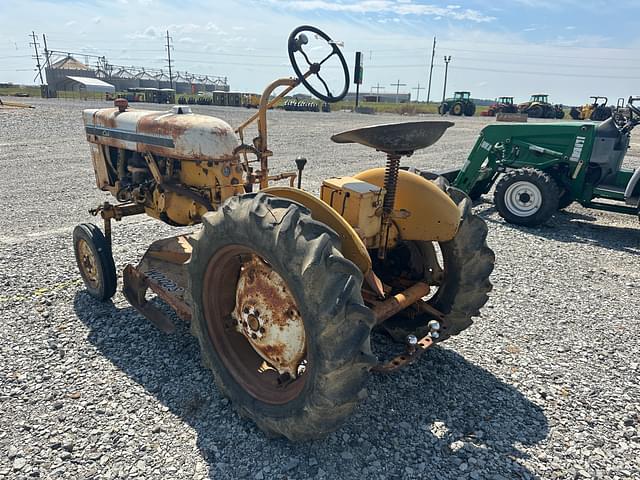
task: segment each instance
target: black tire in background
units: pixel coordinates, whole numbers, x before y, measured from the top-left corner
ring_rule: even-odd
[[[452,240],[438,243],[443,264],[434,269],[436,254],[433,242],[406,242],[390,252],[390,261],[395,264],[392,276],[402,275],[408,280],[417,281],[424,279],[429,283],[435,282],[430,277],[442,266],[437,290],[427,303],[445,315],[441,325],[439,341],[443,341],[469,327],[487,301],[492,285],[489,278],[494,268],[495,256],[486,241],[488,230],[486,222],[472,212],[472,203],[466,194],[455,188],[447,187],[446,191],[458,206],[461,217],[459,229]],[[402,312],[383,323],[383,327],[396,341],[403,341],[408,334],[426,335],[428,331],[428,322],[436,318],[428,314],[406,315]]]
[[[75,227],[73,234],[74,251],[77,265],[88,293],[93,297],[101,301],[105,301],[113,297],[116,291],[117,283],[117,278],[115,265],[109,244],[100,229],[94,224],[84,223]]]
[[[544,113],[544,112],[543,108],[539,105],[535,105],[527,110],[526,112],[529,118],[542,118]]]
[[[561,192],[556,182],[548,173],[532,168],[522,168],[505,173],[496,186],[494,196],[494,203],[500,216],[510,223],[526,226],[535,226],[545,223],[558,209]]]
[[[220,389],[230,400],[240,414],[253,420],[263,431],[274,436],[284,435],[292,441],[319,438],[338,428],[366,396],[365,383],[375,359],[370,350],[370,331],[375,322],[371,310],[364,306],[361,294],[362,274],[354,264],[343,257],[339,250],[339,237],[327,226],[312,219],[308,210],[295,202],[261,193],[253,193],[229,198],[218,211],[207,213],[203,218],[203,227],[196,236],[191,259],[188,265],[190,289],[193,300],[192,332],[198,339],[204,364],[211,370]],[[307,369],[297,381],[304,380],[291,394],[270,393],[276,400],[265,399],[265,395],[247,388],[246,377],[230,362],[234,355],[211,336],[211,326],[226,319],[222,297],[229,295],[228,289],[235,291],[234,272],[219,275],[216,269],[226,261],[221,255],[230,248],[255,252],[280,276],[295,299],[306,333],[306,351]],[[223,277],[221,291],[206,292],[207,278]],[[241,261],[233,268],[240,269]],[[246,351],[247,345],[239,344]]]
[[[464,110],[464,115],[467,116],[472,116],[475,114],[476,108],[475,104],[473,103],[467,103]]]

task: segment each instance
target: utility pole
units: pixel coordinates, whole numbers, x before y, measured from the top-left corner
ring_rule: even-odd
[[[380,85],[378,82],[376,87],[371,87],[371,92],[373,92],[373,90],[376,90],[376,96],[377,100],[375,101],[379,102],[380,100],[380,90],[384,90],[385,88],[384,86],[380,86]]]
[[[444,104],[445,99],[446,89],[447,79],[448,69],[448,65],[451,60],[451,56],[444,56],[445,68],[444,84],[442,101]]]
[[[39,75],[41,87],[44,83],[41,70],[42,69],[40,61],[40,57],[38,52],[38,48],[39,44],[36,38],[35,32],[32,31],[32,35],[31,36],[33,41],[29,43],[31,44],[29,45],[33,45],[35,51],[35,55],[32,57],[36,59],[38,74],[37,76],[36,74],[36,79]]]
[[[430,99],[430,94],[432,78],[432,74],[433,70],[434,60],[436,45],[436,36],[434,36],[433,42],[433,46],[431,60],[429,75],[429,79],[427,91],[427,103],[429,103]]]
[[[401,84],[399,79],[396,84],[390,84],[391,86],[395,86],[397,87],[396,96],[396,102],[394,103],[399,103],[399,87],[402,86],[406,86],[406,84],[402,83]]]
[[[173,88],[172,65],[170,53],[171,47],[170,43],[171,37],[169,36],[169,32],[167,29],[166,33],[166,37],[167,59],[169,73],[170,87],[171,88]]]
[[[419,100],[419,98],[420,90],[424,90],[424,87],[422,87],[421,88],[420,83],[418,83],[417,87],[412,88],[412,90],[416,90],[417,91],[416,98],[416,102],[420,101]]]
[[[48,68],[50,68],[50,53],[48,50],[47,46],[46,37],[44,33],[42,36],[43,37],[44,49],[45,54],[46,66]]]

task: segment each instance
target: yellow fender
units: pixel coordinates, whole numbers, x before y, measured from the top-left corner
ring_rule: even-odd
[[[400,169],[397,188],[394,211],[405,210],[410,214],[405,218],[398,217],[393,219],[400,232],[401,239],[419,241],[449,241],[456,235],[460,220],[460,214],[456,205],[447,194],[431,182],[416,174]],[[385,168],[368,169],[354,176],[358,179],[383,188]]]
[[[290,187],[278,186],[262,189],[259,191],[275,196],[286,198],[301,204],[310,210],[312,218],[328,226],[336,232],[341,237],[341,251],[344,256],[351,261],[365,274],[371,270],[372,266],[371,259],[364,244],[356,232],[346,220],[342,217],[331,207],[320,199],[309,193],[302,190]]]

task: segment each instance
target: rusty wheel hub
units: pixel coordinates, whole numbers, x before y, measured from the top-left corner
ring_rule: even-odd
[[[97,289],[99,285],[99,278],[96,258],[88,243],[83,239],[79,240],[77,248],[79,253],[79,267],[83,277],[92,288]]]
[[[266,403],[280,405],[293,400],[302,392],[312,366],[307,363],[307,337],[301,313],[289,287],[280,274],[258,254],[247,246],[229,245],[219,249],[209,261],[203,280],[203,299],[204,313],[211,342],[224,366],[239,385],[255,398]]]
[[[306,340],[304,325],[295,301],[281,276],[256,255],[251,255],[243,264],[236,288],[236,306],[231,316],[236,320],[238,332],[244,335],[258,354],[281,375],[287,374],[292,378],[296,378],[304,357]]]

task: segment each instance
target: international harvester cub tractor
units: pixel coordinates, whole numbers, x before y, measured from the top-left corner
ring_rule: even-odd
[[[89,294],[103,301],[114,295],[117,281],[111,246],[111,220],[144,213],[175,227],[202,224],[192,232],[153,242],[137,265],[126,265],[123,274],[123,294],[131,304],[162,331],[172,332],[175,319],[157,306],[160,300],[172,307],[198,339],[204,364],[212,371],[218,386],[242,415],[251,418],[263,431],[296,440],[320,437],[339,427],[365,395],[365,383],[370,372],[390,372],[416,361],[427,348],[467,328],[486,301],[495,257],[485,242],[487,230],[484,222],[472,214],[468,197],[456,189],[445,191],[418,175],[400,169],[400,159],[436,142],[452,123],[440,121],[382,125],[343,132],[332,137],[338,143],[359,143],[386,154],[386,166],[323,181],[320,199],[294,185],[295,172],[273,174],[269,169],[267,110],[302,82],[321,101],[336,102],[346,95],[350,80],[346,62],[336,43],[314,26],[297,27],[288,39],[288,53],[297,77],[276,80],[263,91],[257,113],[235,129],[216,117],[191,113],[188,107],[178,106],[164,112],[129,109],[125,101],[116,101],[117,108],[84,110],[83,116],[99,189],[113,193],[118,203],[104,203],[92,211],[104,219],[104,233],[93,224],[78,225],[73,234],[78,266]],[[371,352],[370,335],[373,328],[384,329],[403,343],[395,357],[379,360]],[[334,96],[323,74],[332,61],[340,70],[341,92]],[[247,143],[247,127],[255,121],[258,135]],[[146,299],[147,289],[157,294],[155,299]],[[272,184],[280,180],[289,181],[284,187]],[[305,162],[298,158],[299,175]]]
[[[587,208],[636,215],[640,215],[640,169],[629,169],[622,166],[629,146],[631,131],[640,121],[640,109],[633,104],[640,99],[631,97],[628,101],[624,116],[621,112],[600,123],[586,121],[554,123],[489,125],[484,128],[462,168],[438,173],[455,187],[466,192],[474,199],[489,191],[495,183],[494,203],[499,214],[508,222],[528,226],[544,224],[558,209],[563,209],[575,201]],[[427,178],[436,178],[438,174],[420,172]]]

